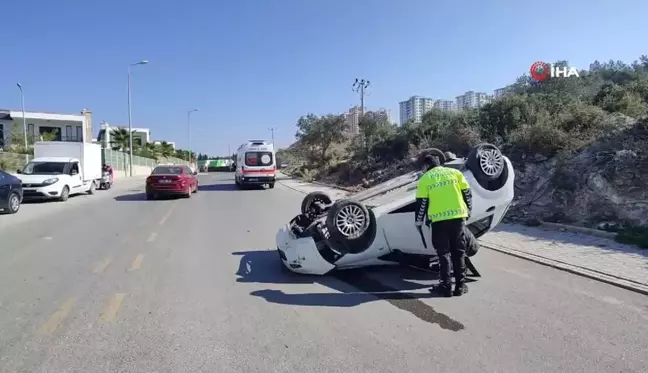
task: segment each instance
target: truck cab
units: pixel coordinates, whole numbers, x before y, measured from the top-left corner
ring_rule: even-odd
[[[80,160],[76,158],[56,157],[43,157],[39,158],[35,158],[26,165],[22,170],[18,170],[18,176],[22,183],[24,199],[58,199],[62,201],[66,201],[70,195],[88,192],[89,194],[93,194],[95,189],[94,183],[84,183],[84,175]]]

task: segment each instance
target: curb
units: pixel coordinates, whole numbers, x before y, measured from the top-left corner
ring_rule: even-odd
[[[595,229],[563,224],[557,223],[553,223],[541,221],[541,226],[547,228],[567,231],[576,233],[580,233],[607,239],[613,239],[618,235],[613,232],[609,232]]]
[[[601,282],[648,296],[648,285],[631,280],[601,272],[573,265],[563,262],[524,252],[494,244],[480,242],[480,245],[488,249],[546,266]]]

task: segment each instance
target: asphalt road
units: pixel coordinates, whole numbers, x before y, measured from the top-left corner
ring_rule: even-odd
[[[42,210],[57,208],[56,212],[0,225],[0,372],[372,372],[588,372],[648,372],[648,297],[484,249],[474,259],[484,278],[470,284],[470,293],[460,298],[434,298],[426,289],[434,280],[431,274],[411,270],[381,269],[348,272],[326,277],[293,276],[283,273],[273,248],[275,231],[298,212],[302,195],[278,184],[274,190],[236,191],[230,174],[201,175],[201,190],[190,199],[146,201],[140,190],[129,188],[65,209],[43,204]],[[0,216],[0,221],[21,216]]]

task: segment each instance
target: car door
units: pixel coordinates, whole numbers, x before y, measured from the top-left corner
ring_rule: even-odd
[[[183,173],[183,177],[184,177],[188,180],[189,180],[192,190],[196,188],[197,186],[197,180],[191,168],[187,166],[184,166]]]
[[[80,171],[79,162],[72,162],[70,165],[70,175],[71,191],[75,193],[79,192],[83,187],[83,181],[82,176]]]
[[[10,179],[7,174],[0,170],[0,206],[4,206],[8,203],[8,199],[9,193],[11,186],[9,182]]]

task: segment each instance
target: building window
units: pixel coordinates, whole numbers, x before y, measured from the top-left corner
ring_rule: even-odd
[[[36,141],[39,140],[35,138],[35,127],[33,123],[29,123],[27,126],[27,134],[29,138],[30,136],[32,141]]]
[[[68,125],[66,128],[65,141],[73,141],[73,137],[72,126]]]
[[[83,133],[82,128],[81,126],[77,126],[76,129],[76,141],[78,142],[82,142],[86,139],[83,139]]]

